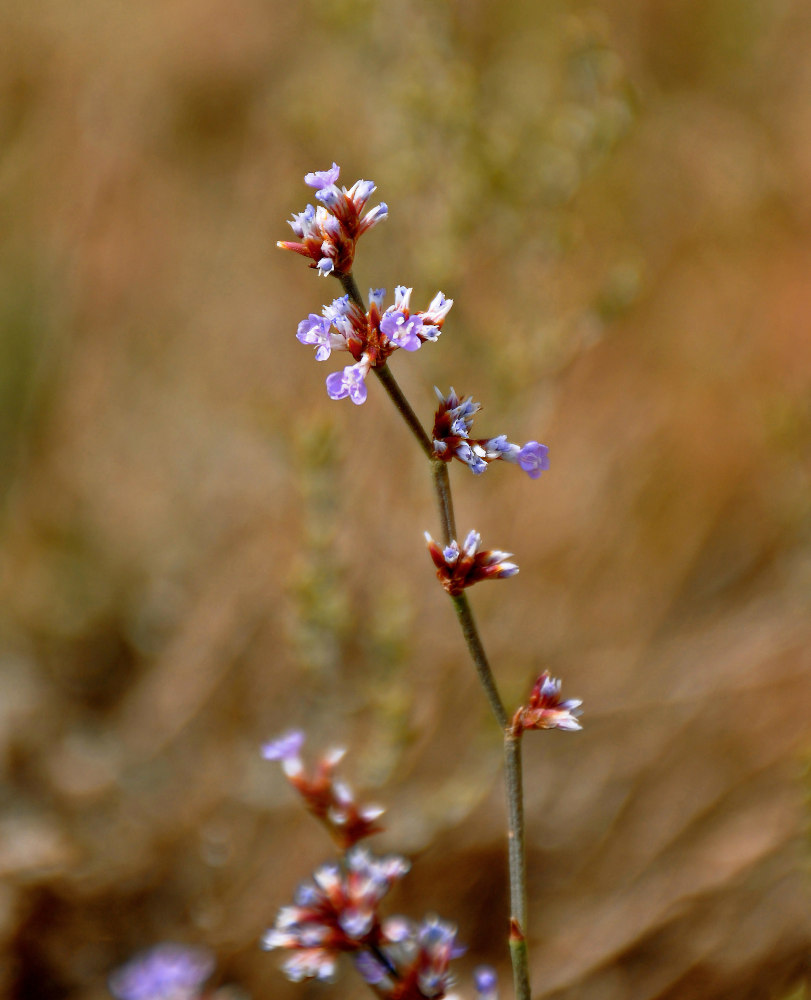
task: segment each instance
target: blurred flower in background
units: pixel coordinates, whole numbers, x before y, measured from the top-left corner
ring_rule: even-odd
[[[117,1000],[198,1000],[202,995],[203,986],[214,970],[214,958],[210,953],[202,949],[171,943],[163,943],[136,956],[112,975],[110,979],[110,991]]]

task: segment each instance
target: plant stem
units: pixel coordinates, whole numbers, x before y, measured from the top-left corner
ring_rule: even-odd
[[[500,696],[475,623],[466,595],[463,593],[457,596],[451,596],[467,647],[492,711],[500,728],[506,730],[508,723],[508,716]]]
[[[401,415],[427,457],[433,461],[433,444],[403,393],[387,365],[387,363],[372,369]]]
[[[452,498],[449,479],[447,463],[439,459],[433,459],[432,470],[435,491],[439,508],[440,518],[443,528],[443,539],[446,546],[456,537],[456,529]]]
[[[508,810],[508,837],[511,917],[510,948],[513,970],[515,994],[517,1000],[529,1000],[530,989],[527,946],[526,941],[527,919],[527,885],[524,829],[521,733],[510,726],[505,729],[504,744],[505,779]]]
[[[344,291],[357,306],[365,313],[366,307],[358,288],[352,273],[336,275],[341,284]]]
[[[451,597],[468,650],[493,714],[504,736],[505,781],[508,813],[508,850],[510,881],[511,930],[509,940],[514,979],[516,1000],[531,1000],[526,939],[527,903],[521,749],[520,733],[513,729],[495,682],[467,597],[463,594]],[[432,462],[432,475],[445,545],[457,537],[447,463],[435,457],[432,442],[388,367],[385,363],[373,370],[426,456]],[[365,307],[352,273],[337,275],[345,292],[365,313]]]

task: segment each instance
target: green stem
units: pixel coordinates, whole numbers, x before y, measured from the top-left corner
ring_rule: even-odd
[[[366,307],[358,288],[352,273],[336,275],[341,284],[344,291],[357,306],[365,313]]]
[[[466,644],[493,714],[504,735],[504,754],[505,780],[508,814],[508,847],[511,915],[509,940],[514,979],[516,1000],[530,1000],[530,985],[526,939],[527,903],[521,749],[520,733],[513,729],[497,688],[466,594],[451,597]],[[386,364],[372,369],[426,456],[432,462],[432,477],[439,510],[444,541],[447,546],[457,536],[447,463],[435,457],[432,442]],[[365,312],[366,308],[352,273],[337,276],[345,292],[356,305]]]
[[[426,457],[433,461],[433,444],[403,393],[387,365],[383,365],[372,369],[419,444]]]
[[[510,945],[516,1000],[530,1000],[530,988],[527,943],[527,893],[526,856],[524,830],[521,733],[511,726],[505,729],[504,744],[505,777],[508,812],[508,838],[511,918]]]
[[[466,595],[462,593],[451,597],[462,631],[469,652],[477,671],[480,681],[493,713],[500,728],[506,730],[508,723],[508,716],[499,693],[476,626]]]

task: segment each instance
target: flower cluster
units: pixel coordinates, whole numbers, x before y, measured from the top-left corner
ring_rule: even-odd
[[[355,959],[356,966],[363,977],[379,993],[394,1000],[430,1000],[444,996],[452,980],[449,970],[449,961],[464,953],[464,948],[456,943],[456,927],[432,915],[426,918],[420,925],[401,917],[395,917],[383,922],[384,942],[373,951],[361,952]]]
[[[425,536],[429,552],[437,570],[437,576],[445,589],[451,596],[458,596],[466,588],[482,580],[490,579],[507,578],[518,573],[519,567],[508,560],[513,554],[497,550],[478,551],[481,539],[479,532],[470,531],[461,547],[456,540],[452,540],[448,546],[442,547],[426,532]]]
[[[280,241],[276,244],[281,248],[293,251],[311,259],[311,265],[321,276],[350,274],[352,268],[357,240],[368,230],[387,217],[387,206],[382,202],[361,217],[364,208],[376,187],[372,181],[359,180],[349,189],[336,186],[340,169],[334,162],[329,170],[312,172],[305,176],[305,183],[316,190],[315,198],[323,203],[317,207],[308,204],[304,211],[294,215],[289,224],[300,241]]]
[[[283,907],[273,928],[266,932],[262,944],[266,950],[281,948],[292,952],[282,966],[292,981],[311,979],[328,981],[334,978],[340,953],[353,953],[356,968],[379,995],[394,1000],[436,1000],[444,996],[451,981],[449,962],[464,951],[455,942],[456,928],[434,916],[427,917],[420,926],[400,916],[382,920],[378,912],[379,903],[395,880],[407,872],[409,863],[395,855],[376,858],[363,848],[355,847],[347,853],[342,864],[334,862],[323,865],[314,872],[313,879],[300,885],[295,896],[294,905]]]
[[[452,387],[446,397],[435,387],[439,403],[435,416],[433,432],[434,456],[448,462],[455,458],[467,465],[474,474],[481,474],[491,461],[502,460],[518,464],[534,480],[549,468],[548,448],[536,441],[531,441],[521,447],[508,441],[505,434],[486,439],[472,439],[470,435],[474,416],[482,407],[470,397],[461,400]]]
[[[342,863],[332,862],[322,865],[314,872],[312,881],[302,883],[296,892],[293,905],[281,908],[274,927],[266,932],[261,945],[267,950],[281,948],[293,951],[282,967],[293,982],[308,979],[331,980],[334,976],[340,952],[357,952],[365,948],[378,949],[388,941],[377,909],[381,900],[393,883],[409,870],[408,861],[396,855],[375,858],[364,847],[356,846],[347,851]]]
[[[282,967],[292,981],[333,979],[341,953],[351,954],[360,973],[385,1000],[437,1000],[445,996],[451,981],[449,962],[463,951],[455,944],[456,927],[431,915],[419,925],[401,916],[384,919],[379,912],[380,903],[393,884],[410,870],[408,861],[397,855],[378,857],[353,841],[374,831],[352,799],[351,792],[333,778],[332,771],[343,751],[332,751],[322,758],[313,776],[306,776],[300,756],[304,735],[293,730],[263,748],[263,757],[280,761],[283,769],[309,807],[348,848],[341,859],[323,864],[296,891],[292,905],[281,907],[274,926],[265,933],[261,944],[266,950],[283,949],[290,953]],[[383,810],[373,810],[375,818]]]
[[[519,708],[512,721],[512,729],[519,735],[524,731],[530,729],[557,729],[575,731],[583,728],[576,718],[582,714],[579,707],[583,702],[579,699],[560,700],[561,681],[551,677],[548,672],[543,672],[537,680],[533,688],[527,705]]]
[[[164,943],[136,956],[111,975],[109,983],[110,991],[119,1000],[197,1000],[203,985],[213,972],[215,961],[208,951],[179,944]]]
[[[439,336],[445,318],[454,302],[439,292],[423,312],[412,312],[409,307],[412,289],[399,285],[395,290],[395,303],[383,311],[382,306],[386,289],[370,289],[368,312],[364,311],[346,295],[334,300],[330,305],[323,307],[321,315],[312,313],[298,325],[297,338],[300,342],[316,348],[315,357],[318,361],[326,360],[333,350],[349,352],[355,360],[354,364],[330,375],[326,381],[328,395],[334,399],[350,398],[355,404],[362,404],[366,398],[365,379],[370,369],[382,366],[396,349],[415,351],[427,341],[435,341]]]
[[[300,753],[305,737],[303,732],[294,730],[263,746],[262,754],[265,759],[280,761],[284,772],[295,789],[299,792],[309,811],[324,824],[340,848],[345,850],[365,838],[383,830],[376,822],[385,811],[381,806],[359,806],[350,787],[334,776],[334,770],[346,752],[341,747],[330,750],[319,759],[312,773],[307,775]]]

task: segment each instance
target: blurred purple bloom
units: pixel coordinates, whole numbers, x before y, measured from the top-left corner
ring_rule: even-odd
[[[391,970],[383,962],[368,951],[364,951],[357,954],[354,959],[355,965],[357,969],[364,981],[374,986],[378,985],[391,974]]]
[[[376,949],[373,961],[364,959],[359,963],[361,971],[367,981],[378,987],[378,992],[385,996],[432,998],[444,997],[453,980],[448,967],[450,961],[464,953],[465,949],[456,943],[456,927],[432,915],[419,924],[400,916],[384,921],[382,940]]]
[[[478,966],[474,971],[474,981],[476,992],[476,1000],[498,1000],[498,984],[496,970],[489,966]]]
[[[377,945],[381,937],[381,931],[378,905],[393,883],[408,871],[408,861],[396,855],[375,857],[365,848],[355,846],[345,853],[343,866],[333,862],[322,865],[313,874],[312,881],[303,883],[295,893],[294,904],[281,908],[274,926],[264,934],[262,945],[266,950],[281,948],[292,952],[283,965],[286,973],[292,980],[332,978],[339,952],[359,952],[368,944]]]
[[[339,166],[334,161],[330,170],[322,171],[316,171],[306,174],[304,179],[306,184],[316,189],[320,189],[335,184],[339,176],[340,170]]]
[[[109,981],[110,992],[119,1000],[193,1000],[199,996],[201,987],[214,970],[214,958],[208,951],[179,944],[164,943],[138,955],[125,965],[114,972]]]
[[[305,733],[300,730],[291,730],[278,738],[263,745],[262,750],[262,757],[267,760],[283,760],[298,757],[305,740]]]
[[[542,472],[551,468],[548,453],[548,447],[535,441],[530,441],[521,448],[517,456],[518,465],[533,479],[539,478]]]

